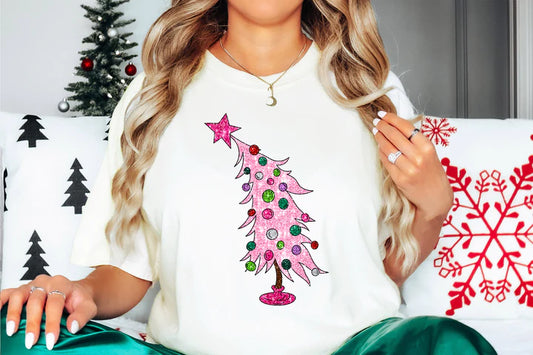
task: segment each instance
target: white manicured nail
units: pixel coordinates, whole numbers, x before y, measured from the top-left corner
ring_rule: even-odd
[[[70,331],[72,334],[76,334],[79,330],[79,323],[75,320],[71,323],[71,327]]]
[[[377,128],[373,127],[372,130],[373,135],[375,135],[379,132]]]
[[[8,323],[6,325],[6,332],[7,336],[12,336],[14,334],[15,326],[15,322],[13,321],[8,321]]]
[[[375,118],[373,121],[373,125],[376,126],[377,126],[377,124],[382,120],[378,118]]]
[[[25,337],[25,346],[27,349],[31,349],[34,343],[34,341],[35,337],[33,333],[27,333]]]
[[[387,113],[384,111],[380,111],[379,110],[378,115],[380,118],[384,118],[385,117]]]
[[[48,350],[52,350],[55,344],[55,337],[53,333],[48,333],[46,336],[46,346]]]

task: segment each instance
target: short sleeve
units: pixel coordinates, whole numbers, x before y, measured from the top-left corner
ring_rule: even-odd
[[[388,91],[387,95],[395,106],[398,116],[407,119],[413,119],[416,115],[415,109],[408,97],[400,80],[393,72],[390,71],[384,86],[385,88],[392,87],[392,90]],[[392,235],[392,231],[389,225],[382,223],[378,227],[378,245],[381,258],[383,260],[386,255],[386,249],[385,244],[388,238]]]
[[[133,237],[132,247],[126,251],[113,243],[109,243],[105,234],[105,227],[115,211],[111,193],[112,180],[116,172],[123,165],[123,158],[120,143],[120,139],[123,131],[125,114],[129,104],[137,93],[141,90],[145,73],[141,73],[131,82],[115,109],[111,119],[108,140],[108,145],[100,169],[85,206],[79,227],[74,239],[71,262],[79,265],[93,267],[100,265],[110,265],[115,266],[139,278],[152,281],[152,276],[147,249],[142,228]]]
[[[415,109],[413,105],[407,95],[401,81],[400,80],[397,75],[390,71],[384,86],[385,88],[392,87],[392,89],[387,94],[396,108],[398,116],[407,119],[413,119],[416,115]]]

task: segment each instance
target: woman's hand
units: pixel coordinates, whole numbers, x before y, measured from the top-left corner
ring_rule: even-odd
[[[381,112],[377,114],[382,118],[374,120],[375,129],[373,130],[380,152],[380,158],[384,166],[388,171],[393,181],[404,194],[409,201],[414,204],[418,212],[424,215],[425,219],[430,220],[437,218],[445,218],[453,202],[453,192],[448,180],[437,155],[433,144],[424,135],[419,133],[412,136],[415,128],[412,123],[392,113]],[[389,161],[389,154],[399,152],[395,161],[393,157]]]
[[[46,323],[45,328],[47,349],[51,350],[57,341],[60,331],[60,322],[64,308],[71,314],[67,319],[67,329],[74,334],[97,314],[97,307],[92,297],[92,291],[81,282],[73,282],[62,276],[55,276],[39,275],[36,279],[20,287],[2,290],[0,294],[0,307],[8,303],[6,322],[6,332],[9,337],[18,330],[22,308],[26,303],[26,333],[25,342],[26,348],[30,349],[38,341],[43,311],[46,315]]]

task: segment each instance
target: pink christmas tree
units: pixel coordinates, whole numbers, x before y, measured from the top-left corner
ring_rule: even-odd
[[[248,145],[231,135],[241,127],[230,126],[227,114],[217,123],[205,123],[215,134],[214,143],[221,139],[231,148],[231,139],[238,146],[238,157],[236,165],[242,162],[237,178],[247,176],[247,181],[242,186],[243,191],[248,193],[241,204],[251,203],[251,207],[247,212],[246,219],[239,229],[252,225],[246,236],[253,239],[246,243],[247,254],[240,260],[245,262],[246,270],[257,274],[266,267],[265,273],[274,268],[276,275],[276,281],[272,288],[273,292],[266,293],[260,296],[260,301],[269,305],[286,305],[294,302],[296,298],[293,294],[284,292],[283,276],[292,281],[291,270],[310,285],[310,280],[304,267],[308,268],[314,277],[327,272],[320,269],[313,260],[310,253],[310,249],[317,249],[319,245],[317,241],[313,241],[304,234],[308,230],[306,223],[314,221],[309,215],[300,209],[292,198],[292,194],[301,195],[313,192],[300,186],[297,180],[290,175],[291,171],[280,169],[289,159],[278,161],[272,159],[260,153],[260,148],[256,145]]]

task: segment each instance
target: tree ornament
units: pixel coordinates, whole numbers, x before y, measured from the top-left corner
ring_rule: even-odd
[[[70,104],[67,102],[66,98],[63,98],[58,104],[58,110],[63,113],[68,112],[70,108]]]
[[[291,261],[288,259],[284,259],[282,262],[282,268],[286,270],[290,269],[292,265]]]
[[[264,257],[266,261],[268,261],[272,260],[274,256],[274,252],[273,254],[272,250],[267,250],[266,252],[265,250]]]
[[[248,261],[245,265],[247,270],[250,271],[254,271],[256,268],[256,264],[254,262],[250,261]]]
[[[110,99],[114,98],[113,97],[111,93],[107,93],[107,97]]]
[[[317,241],[313,241],[311,244],[311,248],[313,249],[317,249],[319,245],[319,243]]]
[[[269,189],[263,192],[262,197],[263,201],[267,202],[268,203],[272,202],[275,198],[275,195],[273,191]]]
[[[245,167],[243,171],[245,173],[243,174],[249,175],[251,171],[249,167]]]
[[[106,36],[102,33],[101,32],[97,34],[97,38],[99,42],[104,42],[106,40]]]
[[[276,245],[279,250],[282,250],[284,248],[285,244],[283,241],[278,241]]]
[[[115,55],[119,56],[121,53],[119,50],[116,50],[115,53]]]
[[[249,183],[246,183],[242,185],[243,192],[244,191],[249,191],[251,187]]]
[[[94,67],[94,63],[93,60],[87,57],[85,58],[83,58],[81,64],[81,68],[85,71],[92,71]]]
[[[301,227],[297,225],[293,225],[290,227],[290,231],[291,235],[296,236],[300,235],[301,233]]]
[[[261,166],[265,166],[267,163],[267,159],[264,157],[260,157],[258,161]]]
[[[258,180],[262,180],[264,176],[265,175],[261,172],[257,172],[255,175],[255,178]]]
[[[113,27],[112,27],[108,29],[107,34],[109,38],[113,38],[118,36],[118,31]]]
[[[125,73],[129,76],[133,76],[137,73],[137,69],[135,65],[131,62],[129,62],[129,63],[125,68]]]
[[[248,212],[248,216],[250,216],[250,217],[255,215],[256,213],[255,209],[249,209]]]
[[[252,241],[248,242],[246,247],[247,249],[247,250],[251,251],[255,249],[256,247],[256,243]]]
[[[284,210],[288,208],[289,204],[287,199],[283,198],[282,198],[278,201],[278,205],[280,209]]]
[[[273,218],[274,214],[274,211],[272,209],[268,208],[264,210],[263,209],[262,215],[265,220],[269,220]]]
[[[272,178],[268,178],[267,180],[267,184],[269,185],[273,185],[274,183],[274,179]]]
[[[301,247],[298,245],[294,245],[292,249],[293,250],[291,250],[294,255],[299,255],[301,252]]]
[[[277,177],[279,177],[281,172],[280,173],[280,169],[277,168],[273,170],[273,175]]]
[[[266,235],[268,239],[273,240],[277,238],[278,236],[278,231],[276,229],[272,228],[267,231]]]
[[[253,145],[249,147],[250,154],[255,155],[257,155],[258,154],[260,150],[258,146],[257,145]]]
[[[100,23],[103,19],[101,16],[98,16],[97,19]]]

